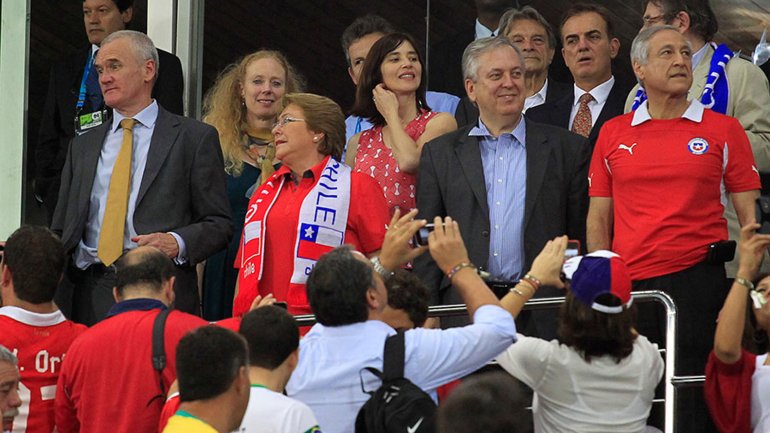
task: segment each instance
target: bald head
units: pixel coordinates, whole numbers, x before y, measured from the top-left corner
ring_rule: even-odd
[[[165,285],[172,281],[175,271],[174,265],[170,258],[156,248],[144,246],[137,248],[126,253],[116,262],[117,274],[116,290],[119,297],[123,298],[128,294],[139,292],[161,294]]]

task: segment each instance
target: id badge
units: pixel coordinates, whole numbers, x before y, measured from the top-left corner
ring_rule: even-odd
[[[77,135],[81,135],[89,130],[99,126],[103,124],[107,119],[107,110],[101,110],[94,112],[88,113],[76,116],[74,121],[75,131]]]

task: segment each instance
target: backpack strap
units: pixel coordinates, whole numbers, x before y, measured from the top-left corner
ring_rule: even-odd
[[[405,351],[405,334],[403,330],[399,330],[395,335],[389,336],[386,340],[384,350],[383,373],[383,381],[404,377]]]
[[[170,309],[162,309],[154,320],[152,339],[152,364],[154,369],[158,372],[162,398],[165,399],[166,392],[162,377],[162,373],[167,364],[164,343],[164,335],[166,319],[170,313]]]

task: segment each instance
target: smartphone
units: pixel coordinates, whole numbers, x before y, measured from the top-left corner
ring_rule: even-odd
[[[565,252],[565,260],[566,260],[579,255],[580,253],[580,242],[577,240],[568,240],[567,246]]]
[[[428,237],[430,233],[435,229],[435,225],[433,223],[429,223],[419,229],[415,234],[413,238],[413,244],[416,246],[428,246]]]

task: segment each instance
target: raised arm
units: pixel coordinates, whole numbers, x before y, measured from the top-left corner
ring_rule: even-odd
[[[429,236],[429,246],[431,255],[439,268],[449,279],[460,295],[466,305],[469,317],[473,318],[476,310],[483,305],[500,305],[497,298],[478,274],[475,265],[470,262],[466,248],[462,239],[458,223],[450,217],[445,217],[443,220],[437,216],[434,220],[435,229]]]
[[[732,286],[719,315],[714,341],[714,353],[720,361],[731,364],[741,360],[741,342],[744,329],[747,303],[749,296],[751,282],[756,278],[765,249],[770,245],[770,235],[755,234],[760,225],[752,222],[742,227],[739,242],[739,255],[740,259],[739,266],[735,281]]]
[[[564,285],[560,278],[561,271],[564,260],[564,255],[568,240],[567,236],[561,236],[548,241],[542,250],[534,260],[530,271],[524,274],[534,278],[533,282],[523,279],[500,301],[503,308],[510,312],[513,317],[516,318],[525,304],[535,293],[540,288],[540,284],[559,288],[563,288]]]
[[[428,141],[443,134],[457,129],[457,124],[454,118],[448,113],[439,113],[428,122],[422,135],[415,141],[408,135],[402,126],[398,111],[399,103],[396,94],[386,89],[380,84],[373,91],[375,104],[385,120],[388,127],[383,129],[383,141],[392,148],[394,157],[401,171],[412,174],[416,173],[419,166],[422,147]]]

